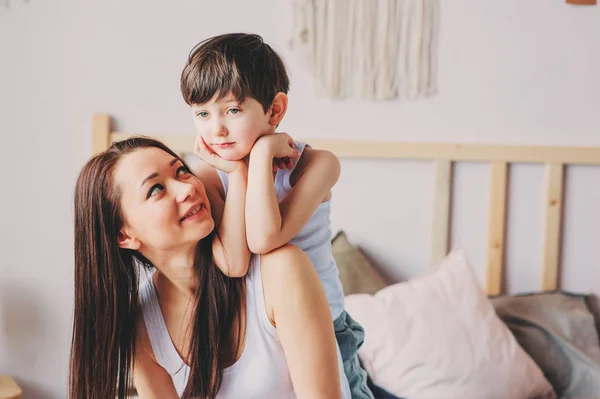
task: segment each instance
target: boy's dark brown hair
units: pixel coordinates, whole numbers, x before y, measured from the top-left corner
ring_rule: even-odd
[[[219,100],[231,92],[239,102],[243,102],[247,96],[260,102],[266,114],[278,92],[288,93],[289,87],[289,79],[283,62],[279,55],[257,34],[231,33],[217,36],[202,41],[192,49],[181,75],[181,91],[184,99],[188,105],[201,104],[209,101],[216,93]]]

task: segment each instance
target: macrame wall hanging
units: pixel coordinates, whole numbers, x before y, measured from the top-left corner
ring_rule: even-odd
[[[411,99],[431,96],[436,93],[436,60],[439,11],[439,0],[294,0],[292,30],[289,44],[294,52],[305,60],[321,94],[334,99],[342,99],[352,97],[372,100]]]

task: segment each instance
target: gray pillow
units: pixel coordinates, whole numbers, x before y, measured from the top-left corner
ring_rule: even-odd
[[[593,315],[586,304],[586,296],[560,292],[505,296],[490,299],[498,315],[507,325],[519,343],[541,368],[559,397],[573,397],[600,398],[600,342]]]
[[[600,297],[596,296],[598,295],[590,295],[586,296],[586,301],[588,308],[593,315],[595,320],[596,328],[598,332],[598,333],[600,337]]]

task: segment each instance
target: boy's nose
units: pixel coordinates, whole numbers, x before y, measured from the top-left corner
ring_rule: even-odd
[[[212,135],[215,136],[226,136],[227,134],[227,130],[225,126],[221,123],[218,123],[218,122],[213,126],[213,130]]]

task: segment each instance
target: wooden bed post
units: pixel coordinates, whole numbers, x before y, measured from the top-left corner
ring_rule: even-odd
[[[563,204],[563,183],[564,165],[560,164],[546,164],[546,193],[544,210],[545,214],[544,223],[544,232],[543,251],[542,290],[556,290],[558,287],[558,279],[560,259],[561,239],[561,228]]]
[[[506,215],[507,183],[507,162],[491,162],[490,181],[490,187],[488,233],[488,239],[486,285],[486,293],[489,295],[500,295],[502,288],[504,257],[504,247]]]
[[[452,161],[438,158],[435,162],[434,195],[433,215],[432,238],[431,266],[438,264],[448,253],[450,222],[450,216],[452,177]]]
[[[93,114],[93,124],[92,147],[92,155],[97,154],[105,150],[109,147],[110,143],[110,116],[106,114]]]

